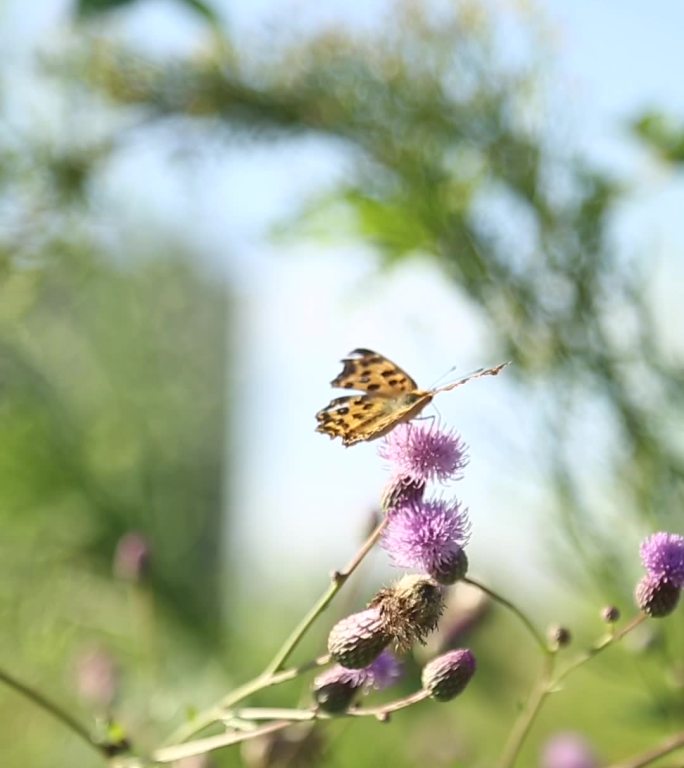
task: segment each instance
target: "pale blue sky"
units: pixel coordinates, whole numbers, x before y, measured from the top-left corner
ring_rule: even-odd
[[[226,266],[237,300],[242,361],[235,379],[241,405],[235,440],[240,445],[238,483],[229,501],[239,511],[239,539],[230,544],[249,551],[257,568],[270,576],[289,564],[322,577],[351,553],[368,511],[377,500],[386,476],[371,444],[347,450],[314,432],[313,413],[331,397],[327,383],[337,372],[339,358],[358,345],[380,349],[427,386],[455,364],[460,372],[499,361],[495,350],[487,345],[486,323],[428,265],[409,266],[386,280],[375,280],[374,254],[369,246],[334,247],[316,241],[274,246],[266,238],[267,229],[308,194],[328,184],[344,170],[345,154],[332,143],[312,139],[255,151],[231,150],[196,167],[179,165],[157,138],[129,149],[107,180],[107,194],[118,200],[125,226],[144,228],[151,218],[199,246],[213,261]],[[652,250],[655,267],[664,326],[679,305],[684,275],[681,212],[684,208],[684,186],[679,176],[663,169],[629,139],[623,122],[644,107],[663,107],[684,117],[682,31],[684,27],[684,4],[672,0],[648,5],[639,0],[612,2],[548,0],[537,4],[548,16],[554,53],[547,78],[561,127],[569,142],[595,159],[640,182],[639,191],[624,207],[615,231],[626,250]],[[477,382],[436,402],[443,421],[458,428],[471,446],[471,464],[458,490],[474,517],[472,561],[502,580],[515,578],[523,562],[534,559],[540,521],[545,532],[544,501],[536,466],[544,447],[530,402],[501,377]],[[234,32],[242,36],[339,20],[357,26],[379,24],[390,2],[341,0],[246,0],[232,3],[222,0],[220,4]],[[15,85],[25,76],[26,52],[35,45],[53,43],[64,1],[49,0],[38,15],[20,0],[6,0],[0,8],[0,44]],[[161,50],[190,51],[201,38],[201,25],[185,10],[170,2],[151,0],[135,11],[118,16],[119,29]],[[13,96],[36,114],[44,108],[24,89]],[[322,284],[338,286],[322,298],[317,288]],[[589,436],[599,457],[602,434]],[[488,6],[510,8],[514,2],[491,2]],[[399,305],[406,308],[398,315],[388,310]],[[312,580],[312,592],[319,590],[320,580]]]

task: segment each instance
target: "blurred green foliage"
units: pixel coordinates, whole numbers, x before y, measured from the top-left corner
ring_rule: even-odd
[[[618,253],[611,228],[617,211],[630,186],[559,146],[539,115],[545,108],[537,74],[545,64],[542,58],[514,66],[500,53],[497,20],[476,3],[464,3],[460,11],[433,14],[418,4],[405,2],[382,32],[324,31],[294,44],[244,45],[225,40],[184,61],[156,61],[99,39],[84,53],[89,82],[121,104],[144,106],[147,114],[160,120],[176,114],[215,120],[264,141],[293,134],[312,133],[339,139],[352,151],[353,167],[337,186],[301,213],[310,232],[322,218],[328,229],[332,220],[339,236],[351,220],[351,235],[373,243],[389,268],[411,258],[434,260],[457,291],[481,309],[499,354],[514,361],[511,370],[525,385],[543,377],[548,395],[539,405],[548,428],[547,478],[555,486],[557,506],[575,553],[581,553],[603,583],[614,581],[622,551],[599,511],[611,503],[629,518],[667,527],[679,518],[684,498],[684,458],[680,445],[671,438],[671,422],[684,400],[682,367],[656,327],[649,285],[649,262]],[[588,490],[584,468],[569,447],[575,443],[589,403],[598,408],[615,437],[604,467],[592,468],[605,492],[598,503]],[[521,30],[535,51],[536,25],[528,21]],[[340,209],[353,215],[330,219]]]
[[[182,668],[205,667],[204,656],[226,646],[230,626],[225,619],[231,581],[223,558],[227,408],[226,371],[230,320],[228,291],[222,277],[185,246],[150,225],[143,236],[95,201],[92,192],[113,150],[111,137],[95,143],[77,134],[61,145],[30,127],[24,134],[10,103],[4,112],[6,130],[0,136],[0,507],[3,535],[0,547],[1,614],[4,627],[0,665],[74,709],[90,724],[96,707],[88,696],[79,700],[81,661],[95,653],[131,670],[117,687],[127,693],[129,714],[143,730],[151,715],[148,698],[153,689],[160,695]],[[3,766],[38,765],[51,753],[50,765],[92,765],[93,758],[58,725],[4,687],[0,691]],[[122,537],[136,531],[149,545],[149,564],[139,588],[114,577],[113,566]],[[10,733],[35,729],[35,739],[9,739]]]
[[[684,161],[684,125],[679,121],[659,111],[650,111],[643,114],[633,121],[632,127],[635,135],[648,147],[667,163],[680,164]]]
[[[623,598],[631,575],[620,568],[620,540],[602,523],[596,499],[586,494],[571,445],[588,400],[600,405],[614,431],[614,447],[604,468],[594,468],[625,521],[672,528],[681,517],[684,471],[681,446],[673,437],[684,390],[681,366],[658,334],[646,285],[648,261],[624,259],[611,238],[612,217],[629,187],[563,148],[540,119],[542,58],[513,66],[500,51],[498,20],[471,2],[445,17],[408,2],[398,7],[391,25],[371,33],[326,31],[287,44],[216,36],[218,18],[204,3],[188,2],[209,21],[205,49],[188,59],[152,59],[107,37],[107,14],[98,19],[98,37],[91,37],[93,15],[134,2],[80,1],[74,14],[79,43],[58,68],[61,80],[110,101],[112,126],[105,140],[56,149],[28,135],[20,149],[0,133],[0,517],[5,535],[0,545],[5,637],[1,648],[18,673],[77,708],[73,661],[92,643],[113,651],[126,671],[117,711],[143,746],[153,746],[185,704],[205,705],[229,684],[255,673],[272,647],[282,609],[276,596],[257,615],[224,590],[231,583],[221,553],[223,470],[227,409],[224,376],[231,315],[227,287],[180,246],[151,230],[143,244],[111,220],[115,238],[102,237],[91,199],[101,166],[126,138],[119,117],[142,116],[139,132],[171,117],[195,118],[223,134],[264,143],[306,133],[330,137],[347,148],[354,163],[342,182],[304,209],[293,230],[315,232],[321,221],[335,221],[338,235],[362,238],[375,246],[388,270],[412,259],[430,259],[487,320],[496,351],[512,360],[522,389],[543,378],[549,396],[542,404],[550,438],[546,469],[566,532],[607,591]],[[420,707],[382,728],[372,721],[330,723],[309,764],[489,766],[514,716],[533,661],[510,619],[499,616],[469,637],[481,660],[478,691],[451,707]],[[540,734],[559,727],[586,728],[610,754],[629,754],[681,719],[681,620],[647,636],[655,661],[620,650],[554,700],[542,718]],[[37,765],[49,753],[51,766],[90,765],[73,741],[3,689],[0,704],[6,735],[30,722],[32,741],[14,740],[3,765]],[[117,542],[134,529],[151,542],[151,569],[144,583],[130,589],[110,578]],[[681,136],[647,115],[635,129],[668,160],[679,161]],[[278,765],[234,749],[215,758],[220,765]],[[290,705],[298,688],[294,684],[259,703]],[[522,765],[533,765],[541,736],[536,735],[523,755]],[[638,666],[644,685],[625,689],[621,681]],[[241,617],[251,624],[237,639],[229,634]],[[519,31],[536,40],[536,23],[526,20]],[[583,630],[587,638],[601,633],[597,621]]]
[[[115,10],[136,4],[139,0],[77,0],[76,7],[76,15],[88,19],[109,11]],[[198,14],[211,24],[217,24],[219,20],[218,16],[212,6],[200,0],[180,0],[182,4]]]

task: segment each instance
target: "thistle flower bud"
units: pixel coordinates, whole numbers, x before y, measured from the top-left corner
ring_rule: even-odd
[[[407,575],[390,587],[380,590],[370,604],[370,608],[378,609],[384,621],[384,625],[400,651],[407,651],[416,640],[424,644],[429,633],[436,628],[444,608],[442,589],[436,582],[424,575]]]
[[[382,690],[392,685],[401,675],[401,666],[399,662],[390,651],[384,650],[371,664],[361,669],[350,669],[336,665],[316,677],[313,683],[313,694],[319,709],[329,713],[339,713],[348,709],[355,697],[361,693],[368,693],[371,689]]]
[[[359,692],[359,688],[351,683],[338,680],[314,687],[313,693],[318,709],[331,714],[336,714],[341,713],[347,710]]]
[[[640,580],[635,591],[635,598],[638,606],[641,611],[652,618],[662,618],[673,612],[678,603],[680,595],[680,589],[666,576],[649,573]]]
[[[620,610],[616,606],[612,605],[608,605],[603,608],[601,612],[601,617],[604,622],[610,624],[616,623],[620,618]]]
[[[428,571],[429,575],[437,582],[444,585],[451,585],[464,578],[468,569],[468,559],[464,549],[458,549],[442,560],[435,563],[433,567]]]
[[[428,663],[423,669],[421,679],[423,688],[428,691],[431,697],[437,701],[444,702],[451,700],[463,691],[472,677],[476,669],[476,660],[470,649],[457,649],[441,656]]]
[[[551,646],[556,649],[565,648],[570,644],[572,637],[570,630],[568,628],[558,625],[552,625],[547,632],[547,637]]]
[[[425,487],[425,481],[421,480],[417,480],[407,476],[399,475],[390,481],[383,492],[381,504],[383,510],[390,511],[407,505],[420,503],[423,498]]]
[[[392,635],[380,610],[372,606],[366,610],[349,616],[339,621],[332,629],[328,638],[328,649],[332,659],[344,667],[351,669],[359,669],[367,666],[377,658],[385,647],[392,641]]]

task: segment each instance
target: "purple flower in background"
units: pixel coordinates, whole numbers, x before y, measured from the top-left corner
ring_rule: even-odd
[[[400,567],[417,568],[431,574],[440,572],[446,564],[452,563],[462,552],[469,539],[470,525],[467,510],[461,508],[457,501],[429,500],[410,504],[390,512],[387,526],[384,533],[381,545],[389,554],[394,564]]]
[[[317,677],[314,682],[316,687],[320,687],[334,683],[344,683],[356,688],[383,690],[398,680],[401,675],[401,664],[391,651],[385,649],[369,666],[359,669],[348,669],[340,665],[336,665],[327,670]]]
[[[93,705],[106,709],[111,705],[116,695],[118,684],[118,671],[113,658],[108,652],[100,648],[92,648],[81,653],[76,660],[75,669],[75,677],[76,687],[81,698]]]
[[[373,663],[366,668],[367,674],[366,686],[371,687],[377,690],[383,690],[392,685],[401,677],[402,671],[402,665],[393,653],[385,649]]]
[[[113,569],[115,576],[123,580],[136,583],[141,581],[148,573],[150,558],[150,547],[147,539],[140,532],[129,532],[122,536],[118,542],[114,556]]]
[[[380,456],[392,464],[394,475],[410,482],[421,484],[434,479],[441,481],[449,479],[458,479],[467,463],[467,458],[465,445],[456,433],[431,426],[423,426],[411,423],[398,425],[386,437],[379,449]]]
[[[659,532],[650,536],[643,541],[640,548],[641,559],[644,566],[652,576],[664,577],[679,589],[684,588],[684,537],[673,533]]]
[[[369,666],[358,669],[349,669],[337,664],[316,677],[313,683],[313,694],[318,707],[325,712],[336,714],[346,711],[360,693],[368,693],[371,688],[381,690],[393,684],[401,676],[401,665],[394,655],[386,649]]]
[[[581,734],[573,732],[561,732],[552,736],[546,743],[543,749],[540,764],[541,768],[598,768],[598,763],[589,743]]]

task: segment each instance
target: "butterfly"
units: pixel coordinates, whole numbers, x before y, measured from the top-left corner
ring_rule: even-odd
[[[316,414],[318,424],[316,431],[327,434],[332,438],[340,437],[346,447],[362,441],[370,441],[385,435],[400,423],[409,421],[418,415],[432,400],[436,394],[456,388],[475,378],[497,374],[509,363],[503,363],[488,369],[480,369],[459,380],[438,388],[424,390],[419,388],[414,380],[398,366],[380,354],[371,350],[360,348],[355,350],[342,360],[344,366],[342,372],[331,382],[331,386],[349,390],[358,390],[367,394],[353,394],[336,398]]]

